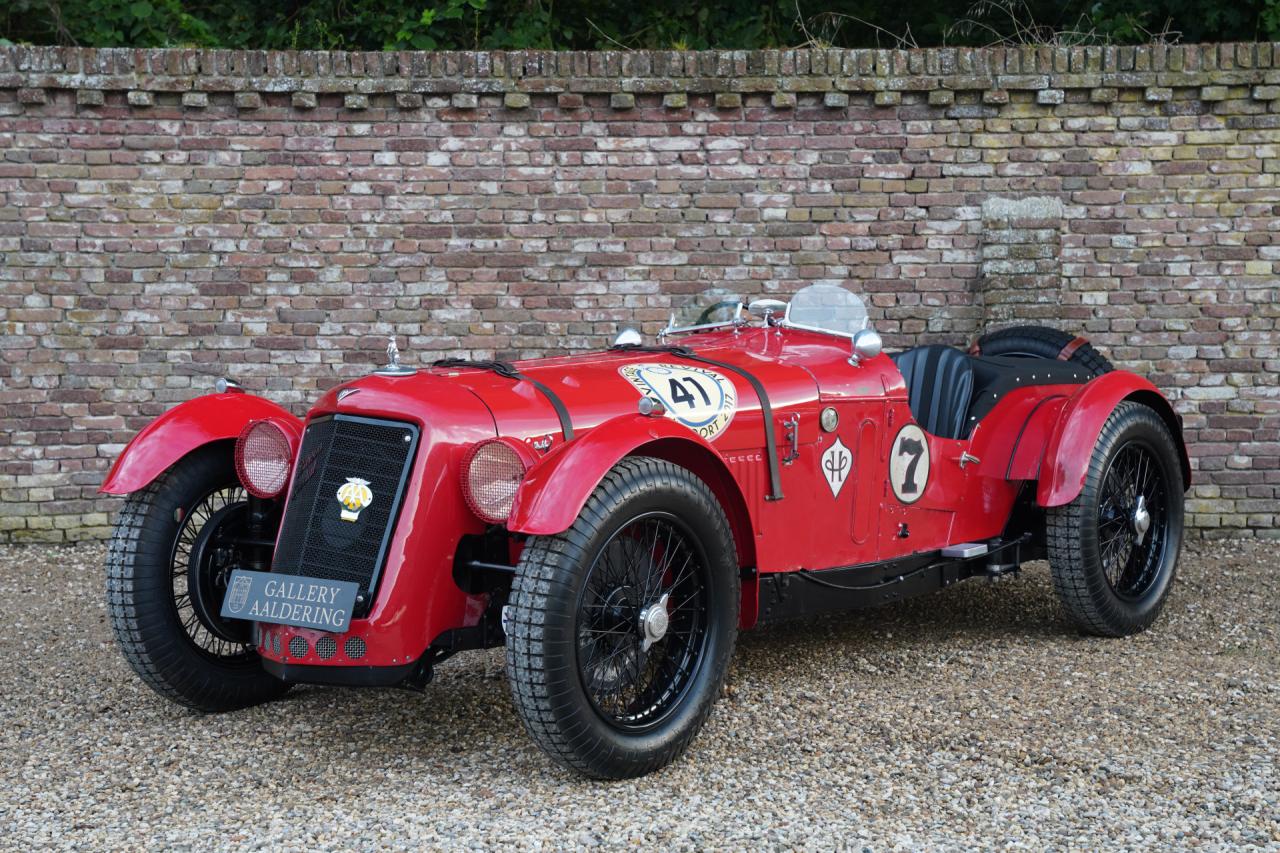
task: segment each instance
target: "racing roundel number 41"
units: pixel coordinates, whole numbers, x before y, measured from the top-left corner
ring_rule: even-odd
[[[927,437],[921,428],[910,422],[902,427],[895,438],[890,452],[889,467],[890,484],[898,500],[905,504],[915,503],[923,494],[930,475],[930,458]]]
[[[731,423],[737,408],[736,389],[732,382],[717,372],[701,368],[657,363],[639,363],[622,366],[619,371],[640,393],[661,403],[667,415],[709,441],[715,438]]]

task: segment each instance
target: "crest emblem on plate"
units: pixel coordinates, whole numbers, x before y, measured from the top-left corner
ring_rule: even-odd
[[[252,583],[252,578],[244,575],[236,575],[228,592],[227,605],[228,612],[237,613],[242,611],[247,601]]]
[[[852,455],[837,435],[835,442],[822,454],[820,462],[821,472],[831,491],[834,499],[838,496],[851,471],[852,461]]]
[[[342,521],[354,522],[358,520],[360,512],[372,503],[373,494],[369,486],[369,481],[355,477],[349,477],[343,485],[339,487],[336,496],[343,508],[340,514]]]
[[[708,440],[716,438],[732,421],[738,405],[736,389],[731,381],[719,373],[703,368],[657,363],[638,363],[623,366],[618,371],[642,396],[653,399],[662,404],[665,414]]]

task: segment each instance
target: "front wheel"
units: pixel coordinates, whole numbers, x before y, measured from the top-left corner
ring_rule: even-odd
[[[1122,402],[1108,419],[1094,447],[1082,492],[1069,505],[1048,509],[1047,526],[1049,559],[1055,590],[1072,618],[1083,631],[1103,636],[1124,636],[1144,630],[1156,619],[1171,588],[1183,533],[1183,480],[1177,447],[1164,420],[1150,408],[1135,402]]]
[[[740,590],[736,553],[726,516],[708,487],[689,471],[662,460],[636,457],[623,460],[602,480],[572,527],[560,535],[531,538],[523,551],[512,590],[507,618],[507,672],[517,710],[534,741],[560,764],[596,778],[630,778],[656,770],[680,756],[705,721],[724,682],[736,635]]]
[[[251,623],[219,616],[229,574],[238,563],[249,510],[246,495],[235,476],[230,447],[211,444],[183,458],[143,490],[127,496],[109,544],[107,563],[107,596],[111,625],[127,661],[139,676],[160,695],[184,706],[210,712],[238,709],[273,699],[285,693],[290,686],[265,672],[252,645]]]

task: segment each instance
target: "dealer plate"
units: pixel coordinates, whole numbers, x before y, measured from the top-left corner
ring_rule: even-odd
[[[340,633],[348,629],[359,588],[357,583],[237,569],[233,571],[221,611],[222,617],[311,628]]]

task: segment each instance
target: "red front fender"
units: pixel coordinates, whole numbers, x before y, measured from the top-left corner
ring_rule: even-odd
[[[280,406],[266,399],[245,393],[234,392],[201,396],[174,407],[149,424],[134,437],[119,456],[100,489],[102,493],[121,495],[136,491],[144,487],[186,454],[213,441],[236,438],[249,421],[272,417],[287,419],[301,427],[301,421]]]
[[[530,470],[516,495],[507,526],[513,532],[540,535],[558,534],[571,526],[589,497],[605,475],[619,460],[646,445],[654,444],[656,450],[652,455],[685,461],[680,455],[672,452],[678,447],[687,447],[697,461],[687,465],[706,480],[715,480],[710,485],[717,491],[734,482],[720,456],[708,442],[685,427],[666,418],[628,414],[612,418],[543,458]],[[725,506],[732,519],[737,506]],[[717,493],[723,504],[726,498]]]
[[[1091,380],[1072,396],[1062,408],[1043,454],[1037,488],[1037,503],[1047,507],[1065,505],[1076,498],[1082,490],[1093,450],[1105,424],[1117,405],[1124,400],[1134,400],[1150,407],[1167,422],[1179,450],[1184,484],[1190,484],[1191,471],[1179,420],[1171,405],[1153,384],[1141,377],[1125,371],[1115,371]]]

